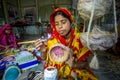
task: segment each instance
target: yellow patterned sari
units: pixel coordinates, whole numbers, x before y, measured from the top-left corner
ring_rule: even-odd
[[[49,66],[53,66],[57,68],[58,70],[58,76],[61,78],[68,78],[68,80],[72,79],[71,76],[71,71],[73,71],[77,73],[79,78],[82,80],[97,80],[95,76],[90,72],[86,69],[80,69],[82,70],[70,68],[68,65],[61,62],[54,62],[49,56],[47,52],[46,56],[47,54],[46,62],[44,66],[44,68],[48,67]],[[74,33],[75,37],[74,38],[71,46],[73,46],[71,48],[74,52],[74,54],[73,54],[77,60],[79,62],[83,60],[87,59],[87,58],[91,52],[85,47],[83,47],[80,41],[80,37],[79,39],[80,34],[78,33]],[[60,41],[55,38],[51,37],[48,41],[47,44],[47,48],[48,50],[53,46],[58,43],[60,43]]]
[[[86,60],[91,53],[91,51],[87,48],[83,46],[80,40],[80,32],[79,34],[76,30],[75,32],[74,29],[71,29],[70,34],[70,38],[67,43],[64,38],[58,35],[58,33],[56,31],[54,23],[53,15],[58,11],[62,11],[66,14],[71,17],[71,14],[68,12],[69,11],[63,8],[59,8],[57,9],[51,14],[50,19],[50,23],[52,24],[53,30],[53,34],[48,40],[46,44],[47,50],[48,52],[49,51],[51,47],[58,43],[60,43],[64,45],[69,47],[73,52],[73,55],[77,61],[78,62],[82,62],[80,61]],[[78,78],[80,78],[77,80],[97,80],[97,79],[87,68],[81,69],[77,69],[69,67],[68,64],[63,63],[65,62],[56,62],[52,60],[49,56],[49,55],[47,51],[46,57],[47,55],[46,60],[44,67],[45,68],[49,66],[55,66],[53,67],[57,68],[58,72],[58,77],[60,78],[64,78],[68,80],[73,80],[72,75],[71,77],[71,72],[75,72],[76,73]],[[71,21],[72,23],[72,20]]]

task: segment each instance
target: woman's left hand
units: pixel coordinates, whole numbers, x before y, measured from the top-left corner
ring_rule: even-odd
[[[70,49],[68,50],[70,54],[67,61],[65,63],[69,65],[71,67],[72,67],[74,62],[73,51]]]
[[[74,59],[74,57],[70,57],[65,63],[69,65],[71,67],[73,67]]]

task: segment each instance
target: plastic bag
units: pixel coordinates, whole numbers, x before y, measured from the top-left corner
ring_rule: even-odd
[[[78,0],[78,4],[77,9],[81,17],[85,20],[86,20],[90,19],[92,8],[93,10],[93,5],[95,7],[94,10],[94,15],[93,19],[94,19],[98,18],[102,16],[108,12],[109,12],[112,2],[112,0],[84,0]],[[94,1],[95,1],[95,5],[94,2]]]
[[[115,32],[103,31],[100,29],[99,30],[99,26],[94,26],[92,30],[89,35],[89,45],[92,51],[93,50],[107,50],[107,49],[112,47],[117,41],[116,40],[116,33]],[[81,41],[83,44],[83,45],[87,47],[87,32],[83,32],[85,33],[81,33],[80,37]]]
[[[99,65],[97,56],[95,52],[94,51],[94,55],[92,59],[91,58],[91,63],[90,61],[89,67],[93,69],[99,69]]]

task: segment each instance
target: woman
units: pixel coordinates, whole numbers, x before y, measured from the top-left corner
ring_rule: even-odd
[[[0,50],[6,50],[10,48],[14,48],[18,46],[16,43],[16,39],[12,32],[12,27],[10,25],[6,24],[4,26],[3,24],[0,28]]]
[[[90,71],[89,73],[86,67],[87,65],[87,59],[89,54],[90,56],[91,52],[92,51],[89,51],[86,47],[85,48],[82,44],[79,37],[80,37],[80,33],[77,33],[72,27],[72,16],[68,10],[64,8],[58,8],[54,10],[51,14],[50,18],[50,22],[53,28],[53,33],[51,37],[47,40],[46,45],[42,42],[44,41],[40,39],[36,40],[35,45],[36,45],[36,49],[40,51],[42,53],[41,56],[43,59],[47,59],[46,60],[44,67],[45,68],[49,66],[53,66],[57,68],[58,72],[58,77],[61,78],[67,78],[69,80],[73,80],[72,78],[76,76],[81,80],[97,80],[97,79]],[[49,49],[54,45],[56,44],[59,43],[69,48],[69,53],[73,56],[68,58],[70,59],[67,60],[67,61],[59,63],[55,62],[52,60],[51,60],[49,55],[48,54]]]

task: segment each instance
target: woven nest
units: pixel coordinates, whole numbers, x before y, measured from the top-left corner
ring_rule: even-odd
[[[61,44],[55,44],[55,45],[51,47],[49,51],[49,55],[52,60],[56,62],[64,62],[68,59],[69,55],[69,50],[68,52],[69,49],[65,46]]]

